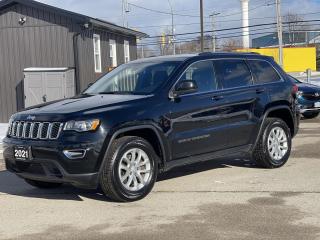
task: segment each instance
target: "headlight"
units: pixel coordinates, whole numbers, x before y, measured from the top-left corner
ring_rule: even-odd
[[[298,91],[296,94],[297,97],[302,97],[303,93],[304,92]]]
[[[64,130],[67,131],[73,131],[82,132],[93,131],[97,129],[100,125],[100,120],[96,119],[92,120],[76,121],[70,121],[65,124]]]

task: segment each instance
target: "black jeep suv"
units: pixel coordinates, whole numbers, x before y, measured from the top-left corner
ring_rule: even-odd
[[[57,187],[64,183],[70,183],[79,187],[97,189],[99,186],[105,195],[117,201],[133,201],[145,197],[151,190],[157,178],[158,173],[182,165],[228,156],[251,157],[261,166],[267,168],[275,168],[283,166],[288,160],[291,150],[291,139],[298,132],[299,112],[296,101],[297,88],[272,58],[253,54],[219,53],[203,53],[198,55],[186,55],[143,59],[122,65],[102,77],[81,94],[75,97],[27,109],[12,116],[7,136],[4,140],[4,156],[7,169],[26,180],[31,185],[42,188]]]

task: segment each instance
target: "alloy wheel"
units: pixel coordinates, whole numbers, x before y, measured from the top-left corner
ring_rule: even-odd
[[[124,188],[130,191],[138,191],[145,187],[149,180],[151,175],[151,163],[149,158],[145,151],[141,149],[137,148],[133,148],[124,153],[121,158],[118,171],[119,171],[120,182]]]

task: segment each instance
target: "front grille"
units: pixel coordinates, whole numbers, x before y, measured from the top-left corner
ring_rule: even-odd
[[[51,122],[34,122],[14,121],[9,127],[9,136],[14,137],[12,138],[27,139],[39,139],[43,140],[48,139],[57,139],[59,136],[61,132],[63,125],[63,123],[57,122],[49,123]]]
[[[307,99],[305,100],[314,101],[320,101],[320,93],[319,95],[314,93],[304,93],[303,96],[303,98]]]

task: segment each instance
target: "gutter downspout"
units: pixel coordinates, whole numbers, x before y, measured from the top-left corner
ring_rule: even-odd
[[[75,76],[75,81],[76,95],[80,93],[80,84],[79,65],[79,59],[78,42],[78,38],[81,34],[81,32],[78,32],[73,35],[73,46],[74,58]]]

